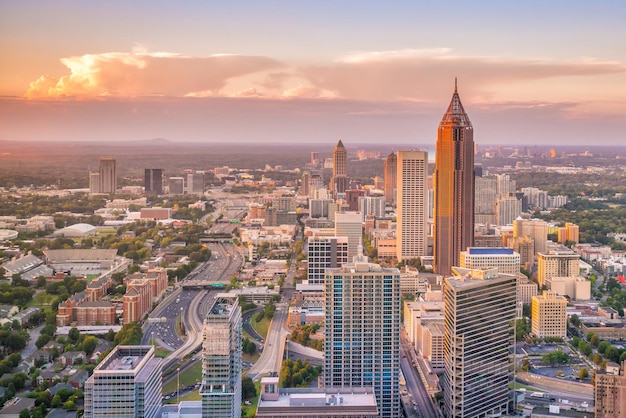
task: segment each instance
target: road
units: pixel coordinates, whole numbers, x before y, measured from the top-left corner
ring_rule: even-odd
[[[273,372],[279,373],[282,362],[283,345],[288,332],[286,329],[288,309],[286,304],[277,304],[276,310],[270,326],[263,351],[260,357],[257,361],[246,374],[254,380],[258,379],[263,375]]]
[[[429,395],[417,371],[413,365],[413,359],[414,353],[403,336],[401,339],[401,357],[400,365],[406,381],[406,390],[411,396],[412,401],[414,401],[420,417],[431,418],[436,418],[439,416]]]

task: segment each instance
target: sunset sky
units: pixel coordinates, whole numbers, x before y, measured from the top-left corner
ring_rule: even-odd
[[[119,141],[164,138],[172,141],[219,142],[235,141],[300,142],[334,143],[340,136],[345,143],[378,143],[435,144],[438,122],[447,108],[457,76],[461,100],[473,123],[477,144],[626,144],[626,1],[570,1],[293,1],[99,1],[35,0],[0,2],[0,140],[52,140]]]

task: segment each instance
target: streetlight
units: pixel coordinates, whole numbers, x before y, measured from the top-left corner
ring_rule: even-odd
[[[180,369],[178,366],[177,371],[177,403],[179,403],[179,399],[180,385]]]

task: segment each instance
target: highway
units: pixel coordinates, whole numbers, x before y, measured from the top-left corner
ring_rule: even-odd
[[[254,380],[258,379],[262,376],[274,372],[279,373],[282,362],[282,357],[285,340],[288,333],[286,329],[288,310],[286,304],[277,304],[276,310],[270,326],[263,351],[260,357],[257,361],[246,374]]]

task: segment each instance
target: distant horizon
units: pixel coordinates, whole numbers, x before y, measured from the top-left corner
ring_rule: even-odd
[[[3,15],[0,76],[0,138],[21,141],[125,141],[141,138],[163,137],[182,142],[283,143],[331,143],[339,137],[355,143],[435,143],[439,121],[447,108],[457,79],[459,95],[475,129],[476,144],[574,145],[626,143],[626,31],[626,2],[611,0],[530,1],[495,3],[485,0],[462,3],[397,1],[390,5],[372,1],[300,2],[234,0],[230,2],[131,2],[112,0],[104,3],[69,0],[4,2],[0,6]]]

